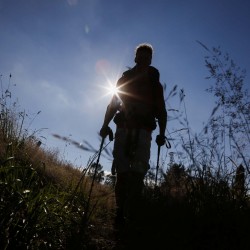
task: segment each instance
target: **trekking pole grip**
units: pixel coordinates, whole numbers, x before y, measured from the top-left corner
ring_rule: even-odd
[[[165,138],[166,142],[166,146],[169,150],[171,147],[171,145],[168,139],[167,138],[166,136]]]

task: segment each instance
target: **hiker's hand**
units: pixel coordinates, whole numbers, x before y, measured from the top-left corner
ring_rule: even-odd
[[[113,139],[113,133],[110,127],[106,126],[103,126],[100,131],[100,135],[102,138],[106,138],[107,136],[108,134],[109,136],[109,140],[112,141]]]
[[[107,126],[103,126],[100,131],[100,136],[104,138],[106,138],[109,133],[109,127]]]
[[[163,135],[157,135],[156,138],[156,142],[158,146],[163,146],[166,142],[166,137]]]

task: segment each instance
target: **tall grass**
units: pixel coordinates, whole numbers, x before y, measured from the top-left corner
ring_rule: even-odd
[[[100,189],[96,183],[91,199],[89,197],[89,191],[91,180],[85,176],[85,173],[75,168],[70,164],[60,159],[57,151],[43,149],[40,140],[36,135],[36,131],[31,133],[25,127],[25,120],[28,115],[23,111],[19,111],[18,107],[16,102],[12,102],[11,83],[11,75],[8,86],[5,90],[1,80],[2,92],[1,100],[0,135],[0,222],[0,249],[85,249],[90,243],[88,231],[94,218],[98,218],[108,214],[107,209],[100,211],[94,209],[98,201],[100,206],[109,199],[112,207],[112,198],[109,188],[104,188]]]

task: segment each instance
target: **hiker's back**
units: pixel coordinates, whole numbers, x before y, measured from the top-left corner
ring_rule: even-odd
[[[127,123],[133,124],[147,125],[150,123],[150,128],[155,118],[155,95],[156,89],[159,83],[159,75],[158,70],[152,67],[148,67],[150,68],[146,71],[141,72],[135,68],[133,68],[123,73],[122,78],[118,82],[119,92],[119,96],[122,101],[122,111],[126,119]]]

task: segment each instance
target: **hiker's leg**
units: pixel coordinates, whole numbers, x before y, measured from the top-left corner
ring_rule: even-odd
[[[129,198],[130,216],[133,217],[138,217],[138,215],[140,215],[141,206],[142,202],[142,193],[144,185],[144,178],[150,166],[149,165],[150,154],[151,144],[151,132],[141,129],[139,132],[137,145],[135,155],[131,165],[130,179],[129,194]]]
[[[151,150],[151,141],[152,139],[151,132],[143,129],[140,129],[138,135],[137,140],[135,153],[133,158],[131,162],[131,171],[140,173],[144,175],[145,176],[150,167],[149,163]]]
[[[142,207],[142,193],[144,185],[144,174],[135,172],[130,172],[129,181],[129,188],[128,186],[129,191],[128,206],[128,210],[129,218],[132,220],[137,220],[140,215],[140,214]]]
[[[128,197],[128,188],[129,182],[128,184],[129,178],[129,173],[127,172],[125,173],[117,173],[117,176],[115,188],[116,207],[116,219],[118,223],[123,221],[126,213],[125,209]]]
[[[114,148],[113,153],[114,158],[113,165],[114,169],[115,167],[116,175],[115,195],[116,201],[117,211],[116,215],[116,219],[118,222],[123,220],[124,218],[124,209],[127,197],[127,177],[129,169],[130,162],[129,159],[126,154],[124,149],[126,144],[126,138],[127,134],[125,129],[117,129],[115,136]]]

